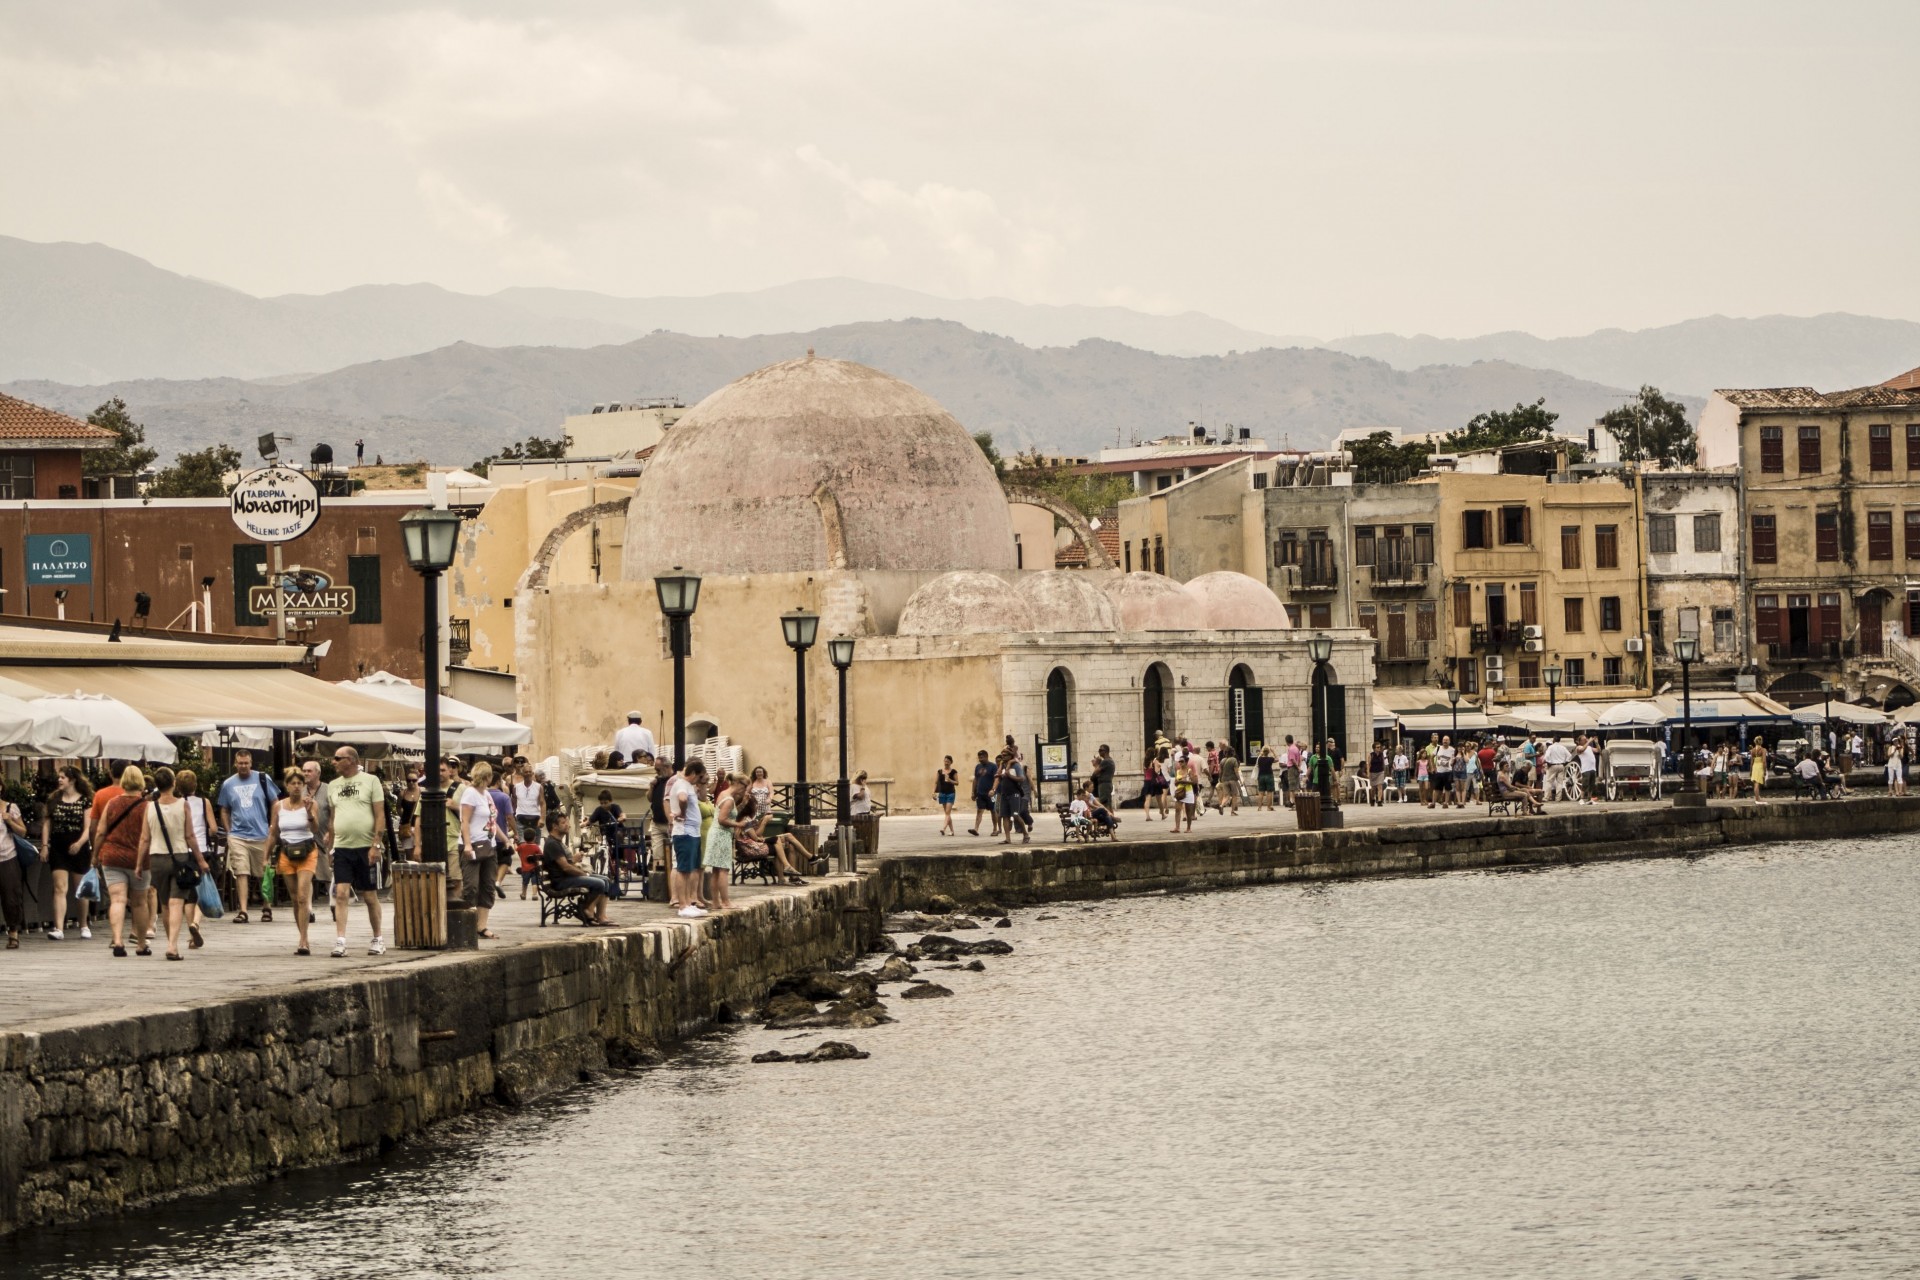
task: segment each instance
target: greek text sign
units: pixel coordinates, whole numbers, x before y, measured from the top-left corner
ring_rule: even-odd
[[[313,569],[292,566],[276,582],[249,587],[248,607],[254,614],[271,615],[283,609],[288,617],[334,617],[351,615],[356,607],[356,592],[352,586],[335,586],[327,574]]]
[[[232,519],[242,533],[256,541],[274,543],[293,541],[312,528],[319,515],[320,500],[317,488],[305,475],[289,467],[269,466],[243,476],[232,491],[230,499]]]
[[[1069,745],[1066,741],[1042,743],[1040,750],[1041,782],[1069,782]]]
[[[25,538],[26,579],[27,585],[85,585],[91,583],[91,534],[31,534]]]

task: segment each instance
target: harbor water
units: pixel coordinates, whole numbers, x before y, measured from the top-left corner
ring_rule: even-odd
[[[1920,1273],[1920,1095],[1914,1078],[1920,839],[1896,837],[1735,850],[1710,857],[1267,888],[1024,909],[992,936],[1016,947],[977,973],[922,969],[953,998],[886,1002],[897,1023],[847,1034],[722,1028],[654,1068],[593,1081],[534,1108],[470,1116],[373,1162],[330,1168],[0,1242],[0,1274],[14,1280],[96,1277],[512,1276],[841,1277],[1893,1276]],[[809,1065],[752,1065],[753,1053],[831,1039],[852,1039],[870,1059]]]

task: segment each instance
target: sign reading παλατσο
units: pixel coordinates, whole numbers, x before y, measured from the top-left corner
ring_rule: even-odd
[[[231,514],[236,527],[254,541],[277,543],[292,541],[310,530],[317,520],[320,509],[319,492],[311,480],[300,472],[288,467],[273,465],[251,472],[241,478],[230,495]]]
[[[25,537],[26,585],[86,585],[91,583],[91,534],[30,534]]]

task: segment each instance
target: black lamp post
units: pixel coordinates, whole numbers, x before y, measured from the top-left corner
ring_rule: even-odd
[[[854,657],[855,641],[852,637],[838,636],[828,641],[827,646],[830,660],[838,675],[838,776],[836,784],[836,837],[838,842],[840,871],[849,872],[856,870],[850,822],[850,785],[848,761],[848,727],[847,706],[848,672]]]
[[[819,617],[800,608],[781,615],[784,642],[796,653],[796,775],[794,785],[793,822],[796,827],[810,826],[812,819],[807,780],[807,734],[805,656],[816,641]]]
[[[690,618],[696,609],[701,579],[676,565],[670,573],[655,578],[658,605],[668,622],[670,651],[673,662],[673,767],[677,770],[683,769],[686,763],[684,662],[690,651]]]
[[[1556,664],[1550,664],[1544,668],[1543,677],[1549,691],[1550,707],[1550,717],[1557,717],[1557,689],[1561,685],[1563,677],[1563,668]]]
[[[1326,742],[1330,734],[1330,718],[1327,700],[1332,675],[1328,666],[1333,647],[1331,637],[1317,635],[1308,639],[1308,653],[1314,664],[1312,681],[1314,693],[1313,735],[1315,752],[1320,758],[1320,793],[1323,810],[1331,806],[1331,762],[1327,754]]]
[[[1461,699],[1461,691],[1456,687],[1450,686],[1447,690],[1447,697],[1450,704],[1452,716],[1452,731],[1451,735],[1454,739],[1458,739],[1458,705]]]
[[[1819,686],[1823,697],[1823,712],[1822,735],[1819,747],[1823,753],[1829,752],[1829,741],[1832,735],[1831,698],[1837,687],[1830,680],[1822,679]]]
[[[1697,791],[1697,779],[1692,747],[1690,708],[1690,667],[1699,655],[1699,641],[1697,635],[1682,634],[1675,640],[1674,653],[1682,668],[1683,702],[1682,763],[1683,775],[1681,792],[1688,793]]]
[[[423,706],[426,765],[419,814],[420,834],[415,843],[415,861],[438,861],[444,869],[447,854],[446,793],[441,780],[440,694],[444,678],[440,665],[439,612],[439,578],[453,563],[462,517],[444,508],[426,507],[409,512],[400,521],[405,556],[409,565],[422,576],[424,588],[423,652],[426,686]],[[458,877],[448,875],[447,902],[450,911],[464,908]]]

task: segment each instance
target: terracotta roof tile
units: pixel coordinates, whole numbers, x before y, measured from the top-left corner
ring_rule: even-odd
[[[1860,408],[1891,408],[1920,406],[1920,387],[1904,388],[1888,384],[1822,394],[1808,387],[1795,387],[1760,389],[1721,389],[1718,393],[1739,408],[1763,410],[1810,410]]]
[[[5,394],[0,394],[0,441],[17,440],[39,440],[71,442],[71,447],[109,447],[118,441],[116,433],[81,420]]]
[[[1883,387],[1898,390],[1907,390],[1920,389],[1920,366],[1879,384]]]

